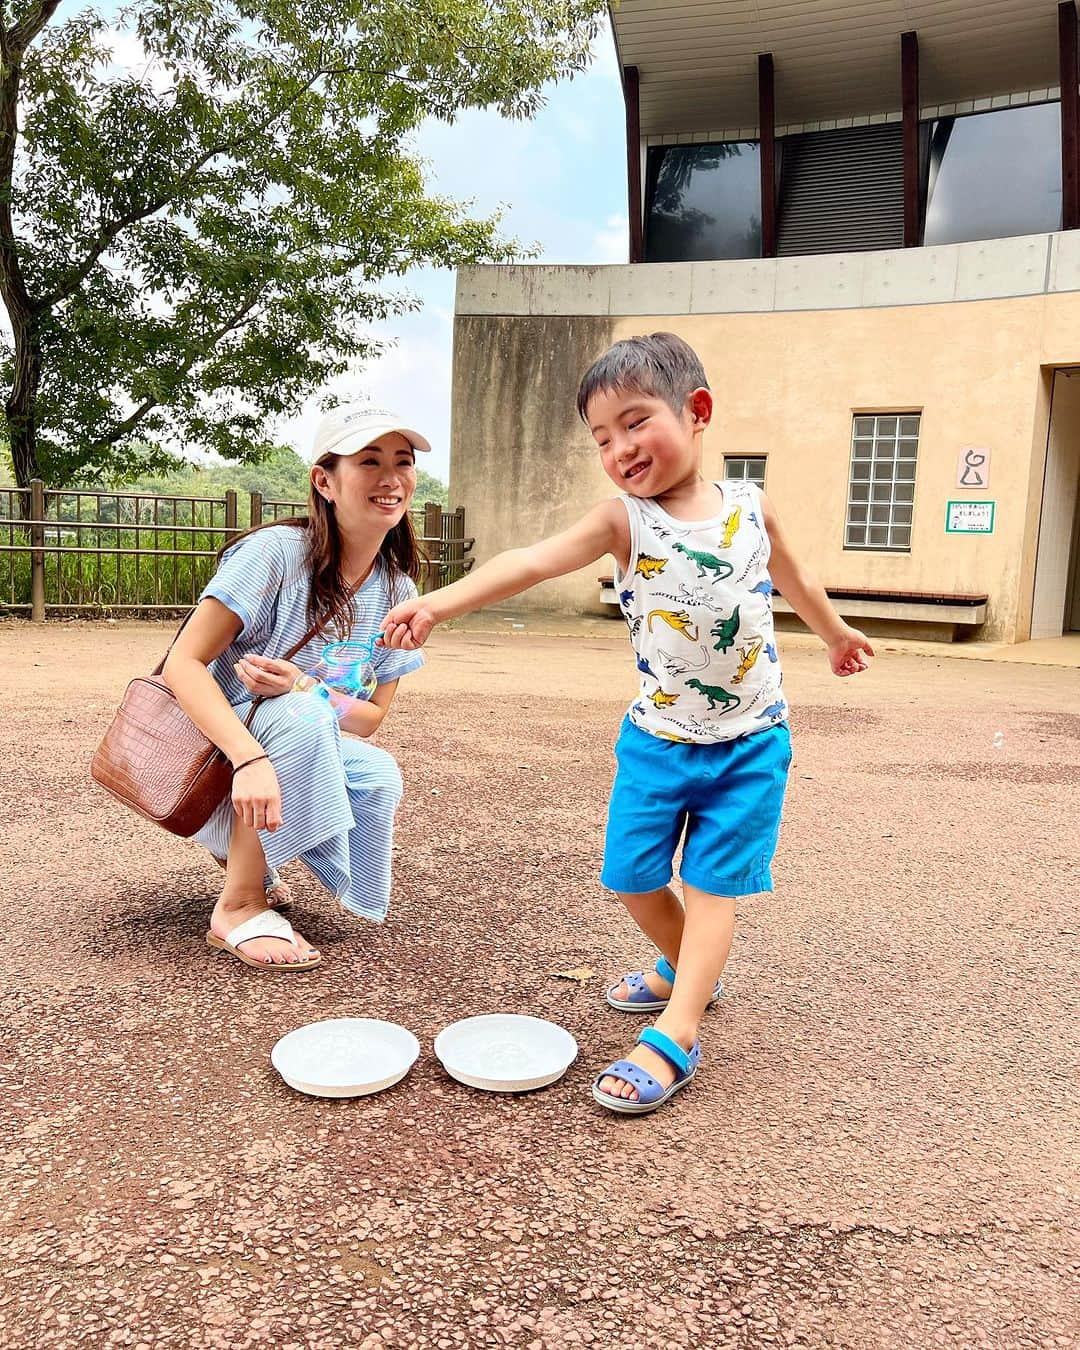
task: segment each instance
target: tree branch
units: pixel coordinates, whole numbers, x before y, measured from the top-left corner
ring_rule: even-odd
[[[15,240],[11,206],[11,186],[18,129],[18,103],[22,71],[18,62],[5,57],[0,75],[0,293],[14,330],[18,333],[20,326],[25,326],[34,315]]]
[[[197,363],[209,355],[214,346],[230,333],[241,327],[261,298],[263,287],[259,287],[245,298],[243,305],[237,310],[217,329],[206,337],[171,374],[170,383],[173,389],[186,377]],[[90,451],[101,449],[120,440],[136,428],[154,408],[161,405],[160,398],[147,398],[143,403],[106,435],[99,438],[90,445]]]
[[[39,33],[47,24],[59,7],[60,0],[38,0],[23,19],[5,34],[5,38],[10,47],[11,52],[21,55]]]
[[[80,262],[74,265],[52,290],[34,301],[34,310],[44,312],[67,298],[79,288],[103,253],[123,230],[155,214],[173,200],[183,188],[190,185],[208,162],[221,155],[233,153],[265,132],[306,93],[325,72],[320,66],[290,98],[274,109],[248,133],[232,141],[221,142],[210,147],[175,180],[169,191],[101,227],[88,252]]]

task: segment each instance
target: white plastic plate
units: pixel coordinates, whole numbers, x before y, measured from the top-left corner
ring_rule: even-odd
[[[420,1050],[418,1039],[405,1028],[391,1022],[365,1018],[336,1018],[305,1025],[289,1033],[276,1043],[271,1053],[271,1063],[288,1085],[301,1092],[322,1097],[348,1097],[372,1094],[388,1088],[402,1079],[417,1060]]]
[[[575,1039],[563,1028],[552,1022],[528,1016],[511,1014],[488,1014],[458,1021],[441,1031],[434,1041],[435,1053],[451,1076],[467,1085],[492,1092],[522,1092],[546,1086],[560,1079],[576,1057],[578,1049]]]

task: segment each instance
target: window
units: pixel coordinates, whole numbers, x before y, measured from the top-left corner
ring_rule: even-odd
[[[924,244],[934,245],[1055,231],[1061,228],[1062,211],[1060,103],[1056,102],[936,120],[930,124],[930,162]]]
[[[900,124],[886,123],[783,137],[780,146],[781,167],[777,227],[777,252],[780,257],[891,248],[903,246],[903,133]]]
[[[724,480],[747,480],[756,484],[759,488],[763,489],[765,482],[766,456],[724,456]]]
[[[920,417],[916,414],[878,414],[854,416],[845,537],[845,548],[910,552],[912,518]]]
[[[654,147],[648,153],[645,255],[648,262],[756,258],[761,254],[759,145],[755,142],[728,142]]]

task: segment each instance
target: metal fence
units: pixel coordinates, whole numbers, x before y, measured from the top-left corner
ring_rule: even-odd
[[[37,622],[50,614],[150,615],[182,611],[193,605],[215,569],[218,549],[242,529],[306,512],[306,503],[265,499],[260,492],[243,495],[228,490],[221,499],[82,489],[50,489],[35,479],[28,489],[0,488],[0,612],[28,613]],[[464,507],[450,513],[432,502],[410,512],[424,555],[421,589],[428,590],[450,583],[470,569],[473,540],[465,537]]]

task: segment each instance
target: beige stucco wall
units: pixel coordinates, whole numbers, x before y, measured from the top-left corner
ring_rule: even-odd
[[[478,560],[562,528],[611,488],[573,405],[578,378],[587,364],[620,336],[666,328],[679,332],[700,352],[716,396],[715,420],[706,438],[706,473],[720,477],[723,454],[768,454],[767,489],[796,549],[826,585],[939,592],[987,592],[992,599],[983,638],[1012,641],[1028,637],[1048,420],[1048,366],[1080,364],[1080,291],[916,305],[705,314],[591,315],[459,314],[455,323],[452,502],[465,504]],[[869,411],[919,411],[922,417],[911,554],[844,551],[843,534],[852,414]],[[543,585],[514,603],[520,607],[600,612],[596,577],[610,566],[601,565]],[[981,497],[996,501],[995,530],[990,536],[945,534],[946,501]],[[990,446],[992,453],[990,492],[957,488],[957,456],[968,445]]]

